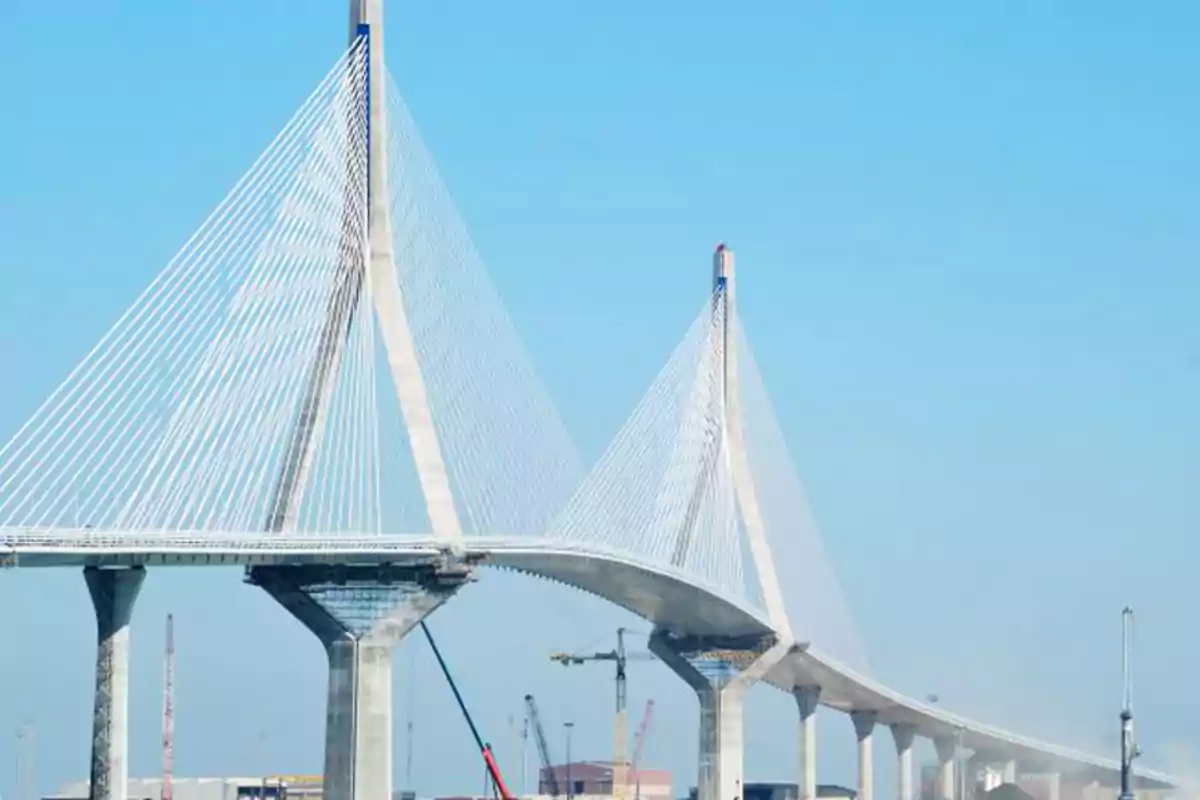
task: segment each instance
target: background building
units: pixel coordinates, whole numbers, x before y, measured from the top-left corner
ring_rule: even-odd
[[[743,800],[799,800],[799,789],[798,784],[785,782],[748,782],[744,785]],[[855,800],[858,794],[855,790],[841,786],[829,784],[819,784],[817,788],[817,798],[824,800]],[[699,792],[695,786],[689,790],[688,800],[696,800]]]
[[[561,797],[571,796],[580,798],[612,796],[612,761],[586,761],[554,766],[539,771],[539,795],[550,795],[550,775],[554,776],[559,786]],[[635,793],[643,800],[673,800],[671,772],[664,770],[640,769],[629,773],[629,790],[627,796],[636,800]],[[568,788],[568,776],[572,785]]]
[[[323,796],[323,775],[274,775],[263,777],[190,778],[177,777],[172,780],[173,800],[320,800]],[[129,778],[127,800],[161,800],[162,778]],[[64,784],[56,794],[47,796],[44,800],[89,800],[90,782],[85,780]],[[395,792],[395,800],[413,800],[411,793]]]
[[[281,788],[278,783],[264,787],[264,779],[260,777],[231,777],[227,778],[174,778],[172,782],[173,797],[177,800],[274,800],[283,800]],[[127,800],[161,800],[162,778],[129,778]],[[50,796],[45,800],[88,800],[90,792],[90,780],[71,782],[62,786],[56,794]]]

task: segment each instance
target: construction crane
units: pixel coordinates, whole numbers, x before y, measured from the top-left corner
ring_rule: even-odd
[[[617,647],[614,651],[598,652],[584,656],[561,653],[552,654],[550,659],[566,666],[588,662],[615,661],[616,671],[616,714],[614,724],[614,741],[612,771],[613,800],[626,800],[628,787],[628,771],[629,761],[627,757],[628,723],[626,696],[626,665],[628,660],[643,661],[654,660],[654,655],[645,652],[627,653],[623,639],[627,629],[617,628]]]
[[[532,724],[544,776],[551,797],[557,799],[560,795],[560,789],[553,763],[551,758],[545,733],[533,694],[527,694],[524,698],[529,719]],[[538,793],[541,794],[542,788],[539,781]]]
[[[646,737],[652,720],[654,705],[654,699],[649,699],[646,704],[644,714],[635,737],[634,752],[631,760],[630,769],[634,776],[636,786],[634,800],[641,800],[640,789],[640,765]]]
[[[164,655],[163,709],[162,732],[162,775],[161,800],[173,800],[173,751],[174,717],[175,652],[173,614],[168,614],[166,618],[166,635]]]
[[[1134,733],[1132,668],[1131,661],[1133,610],[1129,607],[1125,607],[1122,612],[1122,705],[1120,714],[1121,730],[1120,792],[1118,800],[1134,800],[1134,794],[1132,790],[1132,775],[1133,761],[1141,754],[1136,742]]]
[[[438,648],[426,623],[422,621],[420,625],[443,674],[452,690],[455,699],[467,723],[484,760],[486,769],[491,778],[497,793],[502,800],[514,800],[505,783],[491,749],[491,746],[483,741],[464,701]]]

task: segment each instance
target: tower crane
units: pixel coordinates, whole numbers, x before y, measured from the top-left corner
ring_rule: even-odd
[[[1121,740],[1120,787],[1119,800],[1134,800],[1134,794],[1132,790],[1132,770],[1133,762],[1141,753],[1136,743],[1134,732],[1133,709],[1133,690],[1131,664],[1131,644],[1133,617],[1133,610],[1129,607],[1125,607],[1122,612],[1122,671],[1123,693],[1120,717],[1121,725]]]
[[[175,688],[175,648],[173,615],[169,613],[166,618],[166,638],[164,654],[163,708],[162,735],[162,775],[161,800],[173,800],[174,728]]]
[[[644,714],[635,737],[634,751],[629,770],[633,773],[636,786],[634,800],[641,800],[640,789],[640,765],[646,737],[648,733],[652,719],[654,707],[654,699],[649,699],[646,704]]]
[[[532,694],[527,694],[524,699],[526,704],[528,717],[532,724],[542,767],[542,771],[551,797],[557,799],[560,795],[560,790],[551,757],[544,729],[542,725],[535,700]],[[542,788],[539,784],[539,795]]]
[[[555,653],[551,655],[551,660],[567,666],[593,662],[608,661],[615,662],[616,672],[616,708],[614,726],[614,742],[612,772],[613,800],[626,800],[628,787],[628,773],[629,761],[627,757],[628,735],[628,720],[626,700],[626,665],[628,660],[643,661],[654,660],[654,656],[647,652],[626,653],[624,638],[627,629],[617,628],[617,649],[606,652],[596,652],[590,655],[573,655],[565,653]]]

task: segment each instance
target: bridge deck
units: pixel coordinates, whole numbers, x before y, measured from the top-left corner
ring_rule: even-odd
[[[331,535],[182,532],[124,532],[87,529],[68,530],[0,529],[0,566],[32,568],[99,566],[213,566],[400,563],[441,558],[471,560],[556,581],[606,598],[657,625],[696,634],[759,635],[771,631],[763,612],[688,581],[685,577],[590,547],[537,538],[501,537],[467,538],[463,552],[454,553],[431,535]],[[961,730],[965,747],[1110,783],[1119,769],[1119,762],[1003,731],[909,698],[831,660],[815,648],[801,646],[766,678],[771,684],[789,693],[794,686],[820,685],[822,705],[840,710],[871,709],[878,711],[880,724],[912,724],[924,738],[954,738]],[[1179,780],[1158,772],[1138,770],[1139,785],[1147,787],[1179,786]]]

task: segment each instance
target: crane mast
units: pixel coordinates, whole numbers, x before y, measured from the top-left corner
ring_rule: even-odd
[[[630,765],[630,769],[633,774],[636,786],[634,800],[641,800],[640,791],[640,764],[646,738],[652,719],[654,707],[654,699],[648,699],[646,705],[644,714],[635,737],[634,753]]]
[[[175,655],[173,615],[168,613],[166,620],[166,638],[164,658],[163,709],[162,734],[162,777],[161,800],[173,800],[173,758]]]
[[[628,729],[626,669],[626,653],[624,641],[624,629],[618,628],[617,632],[616,667],[616,702],[614,728],[614,740],[612,774],[612,792],[614,800],[626,800],[629,780],[627,755]]]
[[[545,776],[545,781],[551,797],[556,798],[560,797],[560,789],[551,758],[545,733],[533,694],[527,694],[524,699],[526,704],[528,717],[532,725],[542,767],[542,772]],[[539,795],[542,788],[539,784]]]
[[[1133,701],[1131,656],[1133,613],[1131,607],[1125,607],[1122,612],[1122,706],[1120,715],[1121,729],[1121,754],[1120,793],[1119,800],[1135,800],[1132,788],[1132,763],[1139,754],[1134,735],[1133,714]]]
[[[617,628],[617,649],[606,652],[598,652],[585,656],[556,653],[551,655],[551,659],[566,666],[595,661],[615,661],[616,671],[616,699],[612,769],[612,790],[614,800],[627,800],[629,784],[628,734],[627,681],[626,667],[629,660],[651,660],[655,657],[648,653],[627,653],[625,646],[625,628]]]

